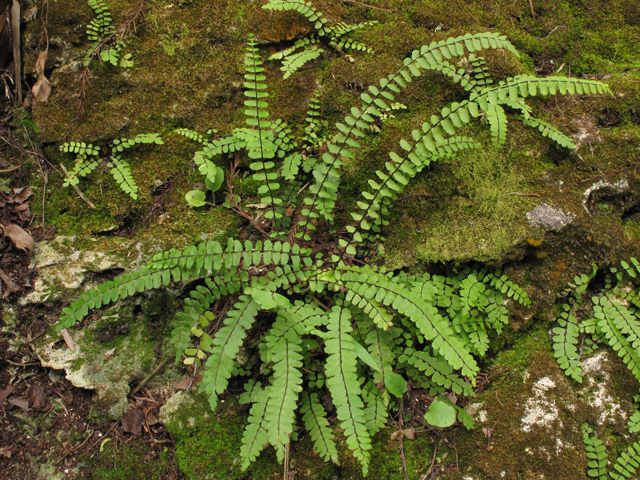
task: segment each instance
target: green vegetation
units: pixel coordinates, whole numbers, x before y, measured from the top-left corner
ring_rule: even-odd
[[[226,249],[214,241],[159,254],[145,267],[100,285],[64,309],[58,328],[69,328],[94,308],[176,281],[204,278],[204,284],[196,285],[174,323],[171,339],[179,362],[206,365],[199,390],[207,395],[214,411],[232,376],[251,376],[239,401],[252,404],[240,451],[243,470],[249,467],[268,443],[275,448],[278,460],[288,468],[290,443],[296,436],[296,412],[298,408],[318,454],[326,461],[340,462],[335,437],[320,399],[328,390],[348,447],[366,475],[371,461],[371,437],[385,426],[389,401],[406,393],[408,378],[423,385],[434,398],[425,421],[444,428],[458,420],[472,428],[472,418],[444,394],[448,392],[470,396],[479,369],[476,359],[487,352],[490,331],[500,333],[509,316],[504,302],[509,298],[526,306],[529,301],[525,292],[499,271],[471,267],[449,276],[396,274],[366,265],[365,254],[382,247],[382,233],[392,205],[415,175],[437,160],[452,157],[459,151],[479,147],[473,139],[456,133],[476,117],[487,121],[495,148],[506,143],[507,109],[521,112],[521,122],[566,148],[574,147],[573,141],[547,122],[534,118],[524,99],[538,95],[605,93],[609,89],[600,82],[574,78],[519,75],[493,84],[483,57],[474,55],[481,50],[502,49],[519,55],[506,38],[495,33],[467,34],[422,46],[405,59],[403,67],[360,95],[361,105],[335,125],[338,132],[325,145],[318,142],[324,136],[317,121],[318,100],[312,100],[303,137],[281,120],[270,121],[266,73],[257,44],[251,37],[245,51],[245,127],[237,128],[227,137],[209,140],[185,128],[177,132],[203,144],[193,159],[211,186],[219,186],[218,157],[231,154],[249,161],[265,213],[257,218],[246,213],[242,199],[231,189],[225,205],[249,220],[263,239],[257,241],[229,239]],[[342,166],[354,159],[361,142],[383,122],[398,94],[426,72],[439,72],[464,88],[469,97],[439,110],[410,135],[413,141],[399,140],[403,155],[391,151],[384,171],[377,170],[377,180],[369,179],[345,226],[335,216]],[[217,299],[233,296],[232,305],[216,332],[212,308]],[[325,242],[324,230],[336,239],[326,254],[314,252],[306,242]],[[257,349],[262,363],[248,363],[245,348]],[[243,346],[253,328],[262,331],[252,345]],[[300,2],[284,2],[278,5],[299,11]],[[467,68],[454,67],[459,58],[466,58]],[[302,10],[305,15],[317,16],[314,10]],[[317,148],[319,158],[309,156]]]

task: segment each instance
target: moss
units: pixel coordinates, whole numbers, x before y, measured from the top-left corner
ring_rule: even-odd
[[[93,475],[94,480],[128,480],[133,479],[160,480],[165,475],[169,468],[169,463],[166,454],[162,454],[159,447],[151,448],[140,440],[134,439],[128,443],[115,448],[113,441],[109,442],[105,439],[102,443],[98,466]]]
[[[280,470],[272,449],[267,449],[244,473],[240,468],[242,464],[239,460],[243,428],[246,421],[246,414],[240,413],[237,403],[230,401],[220,406],[216,413],[212,413],[206,398],[201,395],[194,395],[187,398],[174,413],[168,415],[169,420],[163,419],[164,425],[176,441],[175,456],[180,470],[193,480],[206,479],[246,479],[251,476],[256,479],[267,479],[272,472]]]

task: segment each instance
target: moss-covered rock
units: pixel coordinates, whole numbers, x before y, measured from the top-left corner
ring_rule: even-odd
[[[615,458],[618,447],[624,448],[638,438],[629,434],[627,420],[634,410],[632,398],[638,387],[638,382],[629,375],[621,361],[612,352],[602,351],[585,360],[585,378],[581,384],[568,379],[560,369],[551,352],[547,331],[540,329],[534,329],[517,341],[512,348],[498,355],[492,367],[495,377],[490,388],[467,406],[467,411],[475,416],[477,428],[471,431],[460,431],[456,438],[460,460],[460,472],[444,477],[455,479],[469,478],[477,480],[488,478],[552,478],[585,479],[588,461],[583,443],[581,427],[582,423],[589,423],[606,443],[611,461]]]

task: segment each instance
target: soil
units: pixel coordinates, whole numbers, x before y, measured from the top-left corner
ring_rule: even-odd
[[[53,463],[57,473],[68,472],[72,469],[77,469],[74,478],[93,478],[96,470],[110,467],[99,460],[101,446],[106,438],[111,438],[115,448],[136,441],[142,442],[146,448],[140,461],[147,461],[152,457],[158,457],[166,447],[171,447],[173,442],[164,427],[155,420],[164,399],[143,389],[131,398],[130,411],[138,415],[127,415],[121,420],[105,423],[98,423],[91,418],[94,392],[74,387],[65,377],[56,378],[57,372],[41,367],[39,362],[31,356],[31,350],[28,344],[21,345],[17,350],[10,347],[8,341],[1,341],[0,346],[0,398],[13,387],[1,404],[5,412],[0,431],[0,471],[4,472],[3,478],[10,480],[32,480],[49,478],[50,472],[45,476],[33,470],[34,465]],[[183,478],[177,469],[175,462],[169,453],[168,469],[160,480],[177,480]],[[28,333],[41,330],[41,322],[35,320],[28,329]],[[46,429],[32,428],[30,424],[36,419],[48,425]],[[139,435],[125,431],[137,429],[141,431]],[[78,439],[74,441],[58,441],[58,439]],[[50,422],[43,422],[49,416],[53,417]]]
[[[143,443],[146,448],[140,460],[145,462],[160,455],[165,448],[173,443],[165,428],[157,422],[157,416],[164,399],[143,389],[130,400],[130,413],[121,420],[104,423],[92,420],[93,392],[75,387],[59,372],[42,367],[29,342],[44,334],[46,328],[55,322],[61,306],[50,302],[28,310],[19,305],[20,298],[30,292],[37,276],[39,267],[30,268],[30,254],[17,248],[7,236],[1,235],[0,240],[0,261],[5,303],[0,303],[0,309],[10,304],[16,313],[21,329],[0,339],[0,412],[2,416],[0,432],[0,470],[6,480],[32,480],[50,478],[52,472],[34,472],[35,465],[54,464],[56,473],[66,473],[75,470],[74,478],[94,478],[94,472],[101,468],[110,468],[99,459],[100,448],[106,438],[111,438],[116,449],[135,440]],[[6,203],[0,210],[0,222],[5,226],[13,223],[24,229],[36,242],[52,239],[55,235],[55,227],[29,229],[28,219],[22,220],[14,215],[13,205]],[[98,332],[98,341],[109,342],[114,336],[128,334],[128,324],[111,326]],[[177,480],[182,478],[170,453],[168,459],[168,468],[160,480]],[[59,348],[67,348],[62,341]],[[36,427],[43,424],[46,428]]]

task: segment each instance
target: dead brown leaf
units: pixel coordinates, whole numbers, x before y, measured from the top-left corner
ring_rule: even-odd
[[[9,237],[17,248],[22,250],[31,255],[35,247],[35,243],[33,239],[30,234],[17,225],[11,223],[10,225],[3,227],[4,233],[7,237]]]
[[[62,329],[61,332],[62,335],[66,345],[73,352],[75,352],[76,348],[75,342],[66,329]]]
[[[157,424],[160,422],[159,421],[155,416],[153,413],[148,413],[146,417],[146,422],[148,426],[152,426]]]
[[[50,408],[50,404],[48,404],[46,395],[42,386],[38,386],[32,385],[29,391],[28,395],[29,403],[34,410],[41,412],[46,411]]]
[[[8,276],[0,269],[0,279],[5,283],[6,287],[2,296],[2,298],[5,298],[12,293],[16,292],[20,290],[20,287],[12,281],[10,277]]]
[[[20,408],[25,412],[29,411],[28,401],[28,397],[16,397],[8,399],[8,403],[11,407],[16,406]]]
[[[412,440],[414,440],[415,436],[415,430],[414,428],[410,428],[408,429],[404,429],[403,432],[404,436],[409,439]]]
[[[34,96],[35,100],[47,103],[51,94],[52,86],[44,74],[48,51],[46,50],[39,54],[38,60],[36,61],[35,70],[39,79],[32,88],[32,92]]]
[[[190,376],[180,381],[181,382],[174,383],[174,387],[178,390],[188,390],[189,386],[193,387],[197,385],[202,379],[202,375],[198,372],[194,377],[190,375]]]
[[[7,458],[11,458],[11,452],[7,447],[4,447],[0,448],[0,455],[5,457]]]
[[[122,418],[122,427],[124,432],[131,433],[136,436],[140,436],[143,418],[143,413],[141,409],[137,408],[133,408],[128,411]]]
[[[0,392],[0,412],[1,410],[3,417],[5,413],[4,402],[5,398],[12,393],[15,388],[13,385],[8,385],[6,388],[1,391]]]
[[[33,193],[31,187],[27,187],[25,188],[17,188],[13,189],[10,196],[10,201],[13,203],[23,204]]]

